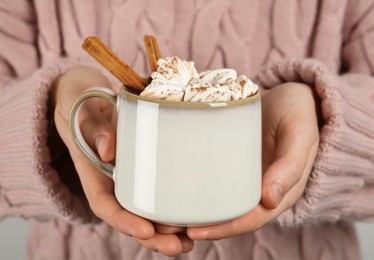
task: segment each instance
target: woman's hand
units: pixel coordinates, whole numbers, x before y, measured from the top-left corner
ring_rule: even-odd
[[[148,249],[159,252],[166,255],[172,256],[191,251],[193,247],[193,242],[183,233],[184,229],[168,227],[154,228],[153,224],[149,221],[133,214],[123,209],[116,200],[114,193],[113,181],[97,170],[88,160],[76,147],[70,135],[68,124],[68,118],[71,106],[81,92],[93,86],[104,86],[110,88],[110,83],[106,77],[99,71],[93,68],[85,66],[80,66],[72,69],[57,81],[51,93],[51,105],[54,110],[54,118],[57,130],[62,140],[68,149],[91,209],[97,216],[120,232],[126,235],[131,236]],[[83,136],[87,142],[100,156],[105,161],[109,162],[114,160],[115,156],[115,135],[116,115],[115,108],[108,102],[102,99],[93,98],[87,101],[80,111],[80,125]],[[54,140],[50,140],[52,148]],[[63,176],[67,172],[60,172]]]
[[[221,239],[256,230],[273,220],[283,212],[294,205],[303,193],[316,156],[319,140],[319,133],[315,102],[311,88],[306,85],[298,83],[285,83],[263,94],[262,100],[263,152],[263,178],[261,203],[252,211],[234,220],[224,223],[211,226],[188,228],[187,233],[192,240]]]

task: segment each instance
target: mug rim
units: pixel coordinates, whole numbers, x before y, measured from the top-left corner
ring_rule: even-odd
[[[131,92],[125,87],[127,86],[122,86],[120,90],[120,96],[127,98],[128,100],[137,101],[143,101],[158,104],[164,106],[180,107],[189,108],[219,108],[228,107],[241,106],[249,104],[254,102],[260,99],[261,95],[259,89],[256,94],[247,98],[243,99],[230,101],[208,102],[201,102],[179,101],[167,100],[155,99],[141,96]]]

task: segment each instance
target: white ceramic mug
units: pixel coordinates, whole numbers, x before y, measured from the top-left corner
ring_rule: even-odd
[[[87,90],[80,95],[72,107],[69,121],[72,136],[78,147],[94,165],[113,180],[115,184],[115,195],[119,203],[129,211],[153,221],[166,224],[183,226],[206,225],[226,221],[241,216],[255,207],[259,202],[261,195],[261,108],[260,93],[247,99],[237,101],[210,103],[198,103],[157,100],[146,98],[130,93],[123,87],[119,95],[106,88],[98,87]],[[79,128],[79,110],[84,101],[93,97],[103,97],[117,107],[118,114],[116,148],[116,166],[103,162],[86,143]]]

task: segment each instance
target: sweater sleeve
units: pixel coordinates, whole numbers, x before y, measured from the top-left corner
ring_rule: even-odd
[[[270,88],[284,82],[296,81],[305,83],[313,87],[320,100],[323,124],[320,134],[320,145],[314,165],[304,193],[297,203],[291,208],[278,217],[277,221],[282,225],[291,226],[320,221],[357,220],[374,220],[374,76],[374,12],[372,7],[363,19],[358,19],[346,30],[350,32],[344,44],[342,51],[342,62],[345,73],[336,73],[329,70],[322,62],[312,59],[300,59],[286,60],[272,65],[257,75],[257,81],[263,86]]]
[[[55,79],[64,73],[70,68],[79,64],[77,59],[61,59],[52,64],[42,67],[24,79],[12,80],[9,84],[0,86],[6,90],[0,95],[0,121],[2,125],[0,131],[0,217],[13,214],[26,218],[34,217],[39,218],[57,217],[71,221],[89,219],[89,212],[82,200],[74,196],[66,185],[62,183],[59,175],[51,165],[51,155],[47,145],[48,133],[48,128],[47,112],[49,91]]]
[[[72,67],[82,63],[77,59],[58,58],[52,63],[40,67],[40,54],[37,45],[38,33],[34,9],[30,1],[1,1],[0,6],[0,133],[0,219],[9,215],[15,215],[27,218],[32,218],[44,219],[52,217],[58,217],[72,222],[77,221],[81,222],[91,219],[92,215],[85,203],[71,192],[68,186],[64,185],[55,169],[51,165],[51,156],[47,144],[48,130],[47,109],[49,91],[55,79]]]

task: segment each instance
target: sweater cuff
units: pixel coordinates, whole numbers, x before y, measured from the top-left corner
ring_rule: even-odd
[[[373,149],[374,145],[374,108],[370,99],[374,92],[374,80],[371,76],[347,74],[339,76],[329,70],[320,62],[310,59],[294,59],[280,62],[273,65],[256,76],[255,81],[260,85],[266,88],[271,88],[286,82],[303,82],[314,88],[320,100],[323,123],[320,134],[320,143],[318,153],[304,193],[294,206],[279,216],[276,221],[281,225],[292,226],[318,221],[359,220],[372,219],[374,215],[374,153]]]
[[[25,79],[13,81],[6,86],[2,86],[3,92],[0,96],[0,121],[2,125],[0,129],[0,218],[9,215],[17,215],[24,218],[35,218],[42,219],[56,217],[72,222],[83,222],[91,219],[93,215],[83,201],[71,193],[68,187],[62,183],[57,172],[51,165],[51,156],[47,145],[48,131],[47,109],[49,92],[54,80],[71,68],[82,63],[77,59],[60,59],[53,64],[43,67]]]

